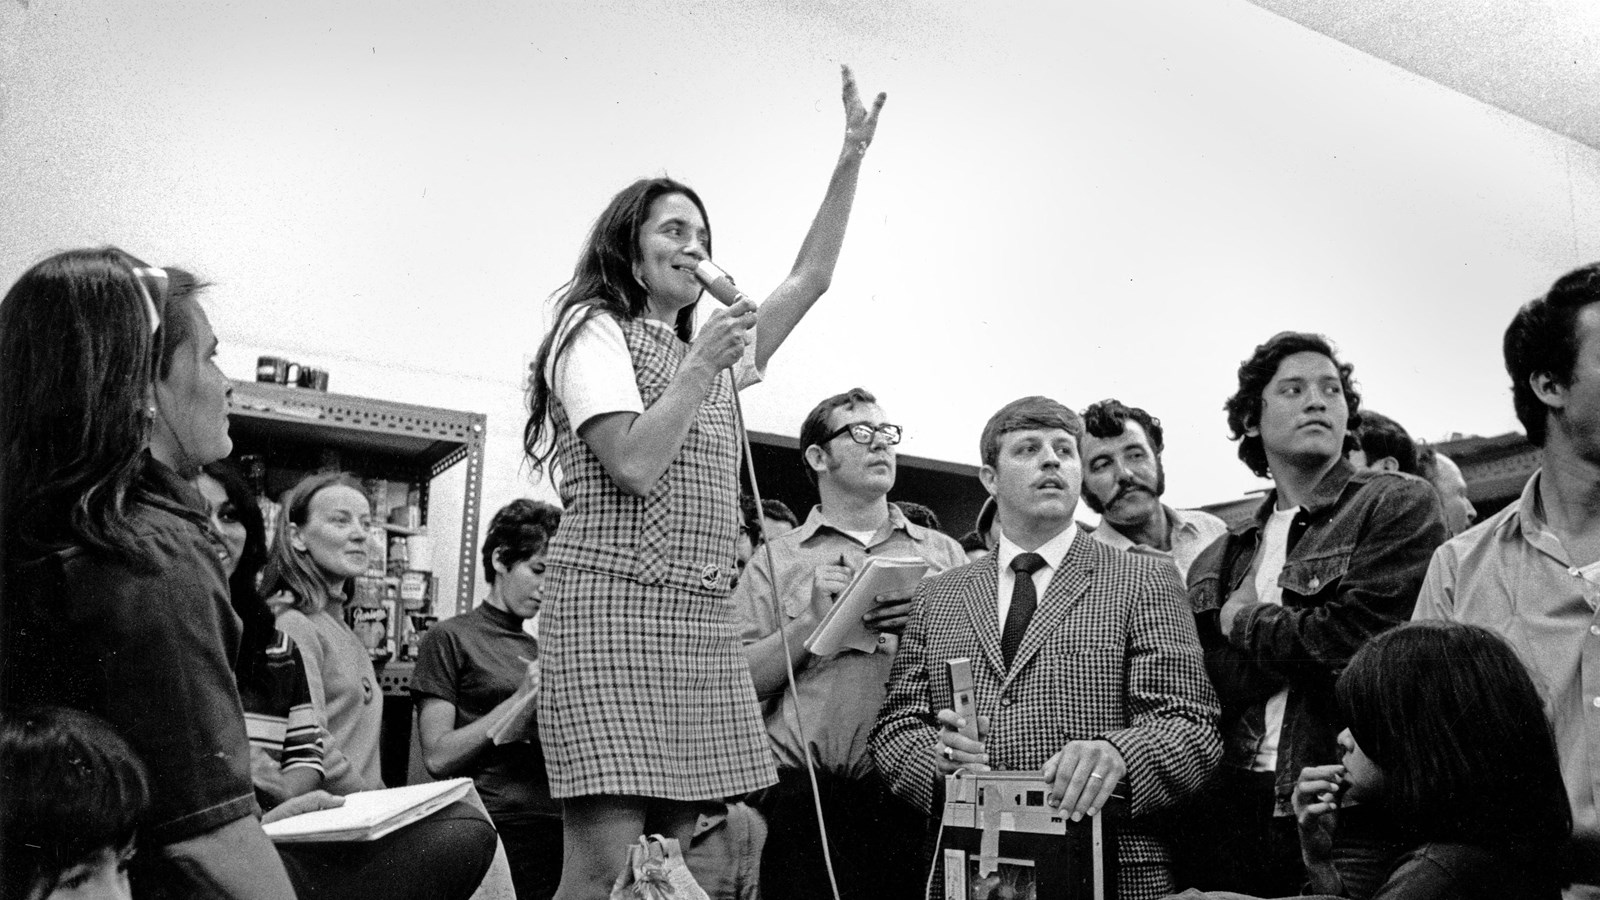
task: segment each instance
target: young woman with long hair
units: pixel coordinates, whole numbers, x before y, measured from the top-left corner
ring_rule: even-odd
[[[201,285],[185,270],[154,267],[110,247],[57,254],[27,270],[0,302],[0,571],[6,606],[0,638],[0,687],[4,708],[61,704],[105,719],[150,768],[150,804],[132,884],[142,896],[286,898],[294,896],[281,862],[257,823],[243,713],[233,677],[241,627],[233,613],[220,559],[223,549],[208,524],[203,501],[190,481],[202,465],[228,455],[227,379],[215,365],[216,339],[195,295]]]
[[[323,472],[305,477],[284,495],[261,592],[276,613],[276,626],[296,644],[305,667],[313,706],[329,734],[324,787],[331,792],[341,794],[384,787],[379,754],[383,698],[368,649],[344,620],[350,580],[366,570],[369,557],[370,504],[352,477],[340,472]]]
[[[617,194],[595,222],[570,282],[558,293],[553,323],[533,362],[525,446],[536,470],[559,469],[564,518],[549,550],[549,597],[541,618],[542,678],[538,712],[553,794],[563,802],[566,862],[557,898],[604,898],[638,835],[662,831],[687,842],[698,812],[696,803],[757,790],[775,780],[769,750],[728,604],[738,526],[738,434],[729,368],[740,386],[750,382],[828,286],[845,234],[863,157],[874,136],[883,95],[867,110],[848,68],[843,69],[844,143],[822,202],[790,273],[757,311],[747,299],[717,311],[693,334],[694,311],[703,291],[694,268],[712,254],[706,207],[691,188],[666,178],[640,180]]]
[[[1391,900],[1556,900],[1564,883],[1556,860],[1572,824],[1552,735],[1540,694],[1516,653],[1503,639],[1480,627],[1448,622],[1418,622],[1381,634],[1363,646],[1337,681],[1336,694],[1343,719],[1349,726],[1339,737],[1343,762],[1304,769],[1294,797],[1312,892],[1347,895],[1346,875],[1334,863],[1342,806],[1353,802],[1368,808],[1394,853],[1367,861],[1379,869],[1372,897]]]
[[[244,623],[244,638],[237,672],[249,729],[253,775],[260,805],[276,812],[313,796],[322,785],[328,757],[302,656],[294,640],[276,628],[274,614],[257,589],[256,580],[267,558],[264,526],[257,499],[239,473],[225,462],[206,466],[197,483],[207,502],[213,525],[227,551],[223,565],[229,576],[235,610]],[[280,852],[299,897],[376,898],[388,900],[447,900],[471,896],[492,860],[495,846],[494,828],[481,814],[462,801],[374,842],[280,845]],[[334,755],[335,772],[349,767]]]

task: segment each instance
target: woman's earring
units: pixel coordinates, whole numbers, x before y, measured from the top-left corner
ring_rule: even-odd
[[[158,407],[151,405],[144,408],[144,415],[147,420],[153,422],[158,418]]]

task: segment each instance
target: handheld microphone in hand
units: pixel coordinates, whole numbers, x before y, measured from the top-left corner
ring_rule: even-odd
[[[694,270],[694,275],[714,298],[726,305],[730,306],[742,300],[749,300],[748,296],[738,289],[730,275],[707,259],[699,261]]]

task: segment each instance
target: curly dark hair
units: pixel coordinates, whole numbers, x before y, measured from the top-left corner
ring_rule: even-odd
[[[499,509],[491,519],[481,551],[485,578],[491,586],[496,582],[497,573],[493,564],[497,558],[506,569],[544,552],[559,526],[562,513],[560,509],[550,504],[520,498]]]
[[[1090,405],[1082,414],[1085,434],[1104,439],[1114,438],[1122,435],[1129,420],[1137,422],[1145,432],[1155,453],[1160,454],[1164,449],[1164,433],[1160,420],[1141,408],[1128,406],[1115,399],[1106,399]]]
[[[1345,442],[1342,452],[1346,454],[1357,447],[1356,433],[1361,424],[1360,405],[1361,398],[1354,384],[1352,365],[1340,361],[1328,339],[1319,334],[1285,331],[1277,334],[1255,348],[1251,356],[1240,364],[1237,375],[1238,389],[1224,404],[1232,439],[1239,441],[1238,456],[1255,474],[1263,478],[1270,477],[1267,456],[1260,436],[1246,433],[1259,424],[1265,391],[1284,359],[1297,353],[1312,352],[1325,356],[1333,362],[1339,374],[1348,409]]]
[[[1600,300],[1600,261],[1576,269],[1560,277],[1545,295],[1530,301],[1518,310],[1503,337],[1503,352],[1506,370],[1511,379],[1515,412],[1531,444],[1541,447],[1545,444],[1548,408],[1534,392],[1531,381],[1534,376],[1545,375],[1558,385],[1570,385],[1579,349],[1577,318],[1584,307]]]

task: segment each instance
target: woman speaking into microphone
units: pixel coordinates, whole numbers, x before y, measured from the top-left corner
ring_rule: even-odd
[[[525,446],[534,471],[553,468],[566,512],[549,549],[547,599],[540,626],[542,682],[538,719],[553,795],[564,803],[565,865],[556,900],[604,898],[627,860],[627,847],[648,832],[677,837],[686,849],[701,803],[760,789],[775,780],[762,724],[728,604],[738,525],[739,428],[728,368],[739,388],[758,381],[768,359],[828,287],[841,248],[864,155],[873,138],[885,95],[864,107],[849,68],[842,69],[845,134],[828,188],[790,274],[758,309],[745,298],[715,312],[695,334],[694,311],[703,289],[694,268],[711,255],[711,234],[704,205],[693,189],[666,178],[639,180],[616,195],[594,224],[570,281],[556,293],[554,322],[531,367]]]

